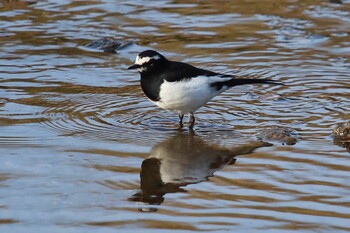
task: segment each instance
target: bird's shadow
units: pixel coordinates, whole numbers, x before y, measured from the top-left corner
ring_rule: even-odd
[[[250,142],[245,144],[233,145],[224,147],[219,145],[209,138],[204,139],[196,134],[195,131],[178,131],[171,137],[153,146],[149,157],[143,160],[141,167],[140,178],[140,191],[139,191],[127,199],[130,201],[140,202],[144,207],[138,209],[141,211],[148,212],[157,211],[156,206],[161,204],[164,200],[164,196],[168,193],[185,192],[184,187],[190,184],[193,184],[208,180],[216,171],[220,170],[226,165],[233,165],[236,161],[235,156],[252,153],[256,149],[262,147],[271,146],[271,144],[262,142]]]

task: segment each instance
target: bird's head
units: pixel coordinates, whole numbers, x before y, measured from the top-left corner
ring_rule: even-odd
[[[145,50],[137,55],[135,62],[132,66],[128,67],[128,69],[137,69],[140,73],[148,71],[153,69],[167,61],[167,60],[164,56],[157,52],[153,50]]]

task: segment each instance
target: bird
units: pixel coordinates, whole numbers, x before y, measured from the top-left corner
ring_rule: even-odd
[[[142,90],[149,100],[161,108],[175,112],[177,112],[179,119],[179,128],[183,128],[183,119],[185,114],[189,114],[189,128],[193,129],[195,123],[195,119],[194,115],[195,111],[219,94],[234,86],[249,84],[272,84],[283,85],[282,83],[266,79],[255,79],[237,78],[233,75],[219,73],[196,67],[186,63],[169,60],[164,56],[158,52],[153,50],[146,50],[139,53],[136,57],[134,64],[127,68],[130,70],[136,69],[140,74],[140,82]]]

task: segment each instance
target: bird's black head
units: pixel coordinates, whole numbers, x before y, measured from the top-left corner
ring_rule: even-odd
[[[159,66],[165,63],[167,60],[164,56],[157,52],[153,50],[145,50],[137,55],[135,62],[132,66],[128,67],[128,69],[137,69],[140,73],[147,72],[156,68],[160,68],[157,66]]]

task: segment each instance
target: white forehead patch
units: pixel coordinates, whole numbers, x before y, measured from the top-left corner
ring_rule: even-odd
[[[160,59],[160,56],[158,55],[156,55],[152,57],[142,57],[142,58],[138,56],[136,57],[135,64],[142,65],[148,62],[152,59],[156,60]]]

